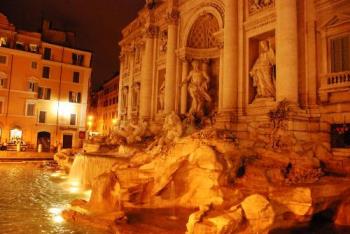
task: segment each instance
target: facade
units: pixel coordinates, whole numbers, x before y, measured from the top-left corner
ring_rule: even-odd
[[[90,61],[92,53],[66,47],[59,44],[65,44],[71,34],[52,30],[47,27],[47,22],[44,23],[43,34],[30,32],[18,31],[10,24],[5,16],[0,14],[0,115],[1,143],[22,140],[31,148],[36,149],[38,144],[42,144],[44,150],[48,150],[59,144],[65,148],[78,147],[81,143],[79,132],[85,132],[87,99],[91,73]],[[56,38],[55,44],[44,41],[45,38]]]
[[[350,116],[350,2],[346,0],[269,0],[265,1],[245,0],[240,1],[226,0],[164,0],[162,1],[146,1],[146,5],[137,16],[122,32],[123,38],[120,43],[122,51],[120,58],[121,65],[119,91],[120,102],[118,116],[120,120],[145,119],[152,123],[162,120],[165,115],[173,111],[179,114],[191,114],[205,116],[215,116],[217,126],[232,129],[242,141],[250,136],[249,129],[255,128],[269,121],[268,113],[279,103],[286,100],[293,110],[288,117],[287,130],[300,140],[312,140],[324,143],[337,149],[350,146],[349,128]]]
[[[94,99],[93,104],[90,109],[89,114],[91,117],[91,130],[103,135],[107,135],[111,130],[116,123],[118,106],[118,99],[119,79],[119,75],[117,75],[105,82],[104,83],[100,90],[96,92],[93,98]]]

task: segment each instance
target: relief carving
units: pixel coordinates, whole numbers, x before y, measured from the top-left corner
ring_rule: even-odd
[[[249,0],[248,4],[249,10],[249,14],[253,14],[258,12],[262,10],[267,8],[271,8],[274,7],[275,0]]]

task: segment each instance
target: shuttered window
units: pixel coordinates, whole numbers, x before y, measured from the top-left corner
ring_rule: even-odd
[[[339,37],[330,40],[332,41],[330,43],[331,49],[331,72],[333,73],[345,71],[349,71],[350,69],[350,35]]]

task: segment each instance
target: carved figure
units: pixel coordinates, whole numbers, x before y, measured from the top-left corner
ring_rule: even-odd
[[[195,114],[199,116],[203,116],[203,106],[205,102],[211,102],[211,98],[207,91],[208,89],[208,84],[210,80],[210,78],[206,72],[206,71],[200,69],[199,66],[199,61],[195,60],[191,63],[193,68],[187,77],[182,83],[182,85],[189,83],[188,87],[188,91],[190,95],[192,100],[191,105],[189,112],[189,114]]]
[[[275,58],[275,54],[271,46],[267,40],[260,42],[260,52],[259,56],[251,70],[249,74],[253,79],[253,86],[256,87],[257,93],[256,97],[275,97],[275,76],[274,72]]]
[[[165,82],[164,79],[160,86],[158,96],[159,110],[162,111],[164,110],[164,106],[165,90]]]
[[[135,143],[137,142],[141,142],[143,137],[145,134],[147,129],[147,125],[148,125],[146,121],[142,120],[140,120],[140,122],[136,125],[135,125],[131,123],[129,125],[132,130],[128,136],[126,137],[128,145],[129,144]]]
[[[251,0],[250,5],[250,11],[253,12],[264,8],[270,6],[273,2],[273,0]]]
[[[137,83],[134,85],[133,92],[133,102],[132,107],[133,105],[133,110],[137,111],[139,110],[140,98],[140,85],[141,84]]]
[[[121,102],[122,106],[122,110],[125,111],[126,111],[128,104],[128,88],[126,87],[124,87],[122,91],[122,104]]]
[[[159,153],[162,149],[164,145],[168,145],[171,143],[176,141],[182,136],[183,132],[183,128],[181,120],[179,116],[173,111],[167,116],[166,117],[164,121],[162,132],[158,139],[156,139],[153,143],[148,146],[148,150],[155,148],[155,153]]]

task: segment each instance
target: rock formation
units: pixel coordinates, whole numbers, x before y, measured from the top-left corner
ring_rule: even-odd
[[[95,222],[100,221],[105,224],[114,225],[116,221],[125,221],[128,214],[124,207],[150,208],[155,209],[176,207],[200,209],[189,216],[187,226],[187,233],[265,233],[274,228],[308,221],[317,213],[329,209],[337,209],[333,205],[339,203],[350,194],[350,183],[346,178],[340,179],[325,176],[323,162],[329,162],[331,155],[327,148],[315,142],[302,142],[294,140],[293,136],[284,127],[284,122],[288,115],[288,105],[281,103],[271,115],[270,131],[260,132],[261,128],[253,130],[251,140],[253,144],[237,140],[230,131],[207,127],[189,134],[187,127],[174,112],[165,118],[161,133],[146,144],[143,139],[144,148],[135,147],[136,142],[126,140],[118,147],[129,152],[128,160],[114,161],[113,165],[94,175],[95,181],[92,185],[92,195],[89,201],[76,201],[72,203],[72,209],[65,212],[65,217],[69,219]],[[349,209],[346,202],[337,210],[336,223],[348,225],[345,213]],[[145,133],[144,128],[137,136],[141,137]]]

